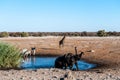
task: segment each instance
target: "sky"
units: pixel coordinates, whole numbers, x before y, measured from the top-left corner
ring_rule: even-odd
[[[95,32],[99,30],[112,31],[116,31],[120,32],[120,0],[0,0],[0,32],[4,31],[13,32],[21,32],[25,31],[26,32],[80,32],[84,31],[91,32]]]

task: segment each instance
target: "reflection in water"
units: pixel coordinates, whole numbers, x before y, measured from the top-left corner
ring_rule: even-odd
[[[32,68],[36,67],[34,66],[35,64],[35,56],[31,56],[30,59]]]
[[[53,68],[54,66],[54,64],[56,57],[38,57],[33,56],[29,57],[26,61],[23,62],[25,63],[22,63],[21,68],[26,69],[32,69],[45,68]],[[85,70],[90,69],[96,67],[96,64],[90,64],[86,62],[82,61],[78,61],[78,66],[80,70]],[[73,68],[76,68],[74,64]]]

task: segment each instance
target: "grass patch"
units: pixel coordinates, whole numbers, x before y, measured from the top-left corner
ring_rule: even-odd
[[[0,42],[0,69],[7,69],[12,68],[16,68],[20,67],[21,61],[22,61],[22,57],[20,53],[20,50],[14,46],[10,44],[6,43]]]

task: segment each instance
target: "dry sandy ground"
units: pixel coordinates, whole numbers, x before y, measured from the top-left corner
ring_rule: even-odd
[[[20,70],[10,70],[6,71],[0,70],[0,75],[2,76],[1,80],[7,80],[10,78],[11,78],[10,80],[12,80],[13,77],[15,80],[74,80],[74,78],[78,80],[120,80],[120,41],[120,37],[66,37],[64,45],[64,47],[60,48],[59,47],[58,42],[59,44],[59,40],[61,40],[62,36],[56,37],[48,36],[50,37],[36,37],[18,38],[0,38],[0,41],[2,41],[14,44],[15,45],[21,49],[26,48],[30,49],[32,47],[36,47],[37,49],[37,54],[42,55],[52,56],[53,55],[62,55],[69,52],[75,53],[74,48],[76,46],[78,50],[78,52],[83,51],[86,53],[82,57],[82,59],[88,62],[94,63],[98,64],[99,67],[98,68],[87,71],[75,71],[52,69],[40,69],[36,71]],[[72,75],[73,79],[67,79],[68,76],[69,78],[69,74]],[[88,51],[89,50],[94,50],[95,52],[93,53],[89,52],[85,52]],[[62,77],[67,77],[63,79],[62,78]],[[10,76],[13,76],[12,79]],[[69,73],[68,74],[68,75],[65,74]],[[5,77],[6,79],[4,79]],[[60,78],[61,76],[61,79]],[[30,79],[27,79],[28,78]]]
[[[120,69],[114,70],[116,69],[104,69],[106,70],[98,69],[94,69],[87,71],[77,71],[63,70],[52,68],[50,69],[46,69],[30,70],[9,70],[3,71],[5,70],[0,70],[0,80],[120,80]]]

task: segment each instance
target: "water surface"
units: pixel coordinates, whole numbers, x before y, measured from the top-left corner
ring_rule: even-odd
[[[26,69],[33,69],[46,68],[54,68],[54,64],[56,57],[30,57],[22,63],[21,68]],[[80,70],[86,70],[96,67],[96,64],[91,64],[84,61],[78,61],[78,66]],[[74,64],[73,68],[76,68]]]

